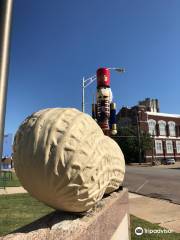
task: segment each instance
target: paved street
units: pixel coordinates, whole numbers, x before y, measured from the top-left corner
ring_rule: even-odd
[[[164,167],[144,167],[130,166],[126,166],[126,172],[124,184],[129,190],[131,192],[132,192],[144,195],[150,197],[160,198],[162,199],[169,200],[174,203],[180,204],[180,169],[179,164],[177,167],[173,168],[170,169],[168,166]]]

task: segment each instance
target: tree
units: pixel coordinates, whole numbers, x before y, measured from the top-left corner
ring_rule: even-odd
[[[119,145],[121,148],[123,152],[125,157],[125,161],[128,163],[133,162],[140,162],[140,157],[143,161],[144,156],[147,151],[152,150],[153,144],[152,138],[150,137],[149,133],[143,132],[138,133],[140,134],[139,139],[138,136],[137,126],[133,126],[121,127],[119,125],[118,129],[118,133],[114,139]],[[141,157],[140,155],[141,153]]]

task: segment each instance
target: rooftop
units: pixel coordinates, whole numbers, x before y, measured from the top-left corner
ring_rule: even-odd
[[[171,117],[176,118],[180,118],[180,115],[178,114],[171,114],[167,113],[155,112],[151,112],[147,111],[147,113],[148,115],[159,116]]]

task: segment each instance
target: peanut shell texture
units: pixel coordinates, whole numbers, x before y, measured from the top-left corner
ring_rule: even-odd
[[[88,115],[72,108],[52,108],[38,111],[25,119],[25,120],[20,126],[15,136],[13,148],[14,150],[14,158],[15,170],[18,177],[24,188],[34,197],[48,205],[56,209],[73,212],[83,212],[89,210],[102,198],[105,193],[110,193],[119,188],[122,184],[125,172],[125,163],[123,154],[117,143],[109,137],[105,136],[96,122]]]

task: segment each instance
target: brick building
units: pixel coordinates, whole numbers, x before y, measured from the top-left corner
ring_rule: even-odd
[[[117,115],[117,121],[122,126],[135,125],[139,127],[139,131],[144,132],[149,132],[153,140],[153,147],[151,151],[146,152],[144,156],[143,155],[144,162],[150,162],[155,160],[159,160],[161,162],[166,159],[171,158],[175,159],[176,161],[180,161],[180,115],[176,114],[161,113],[159,107],[159,103],[157,99],[146,98],[145,100],[141,101],[137,105],[130,108],[126,107],[122,107],[122,108]]]

